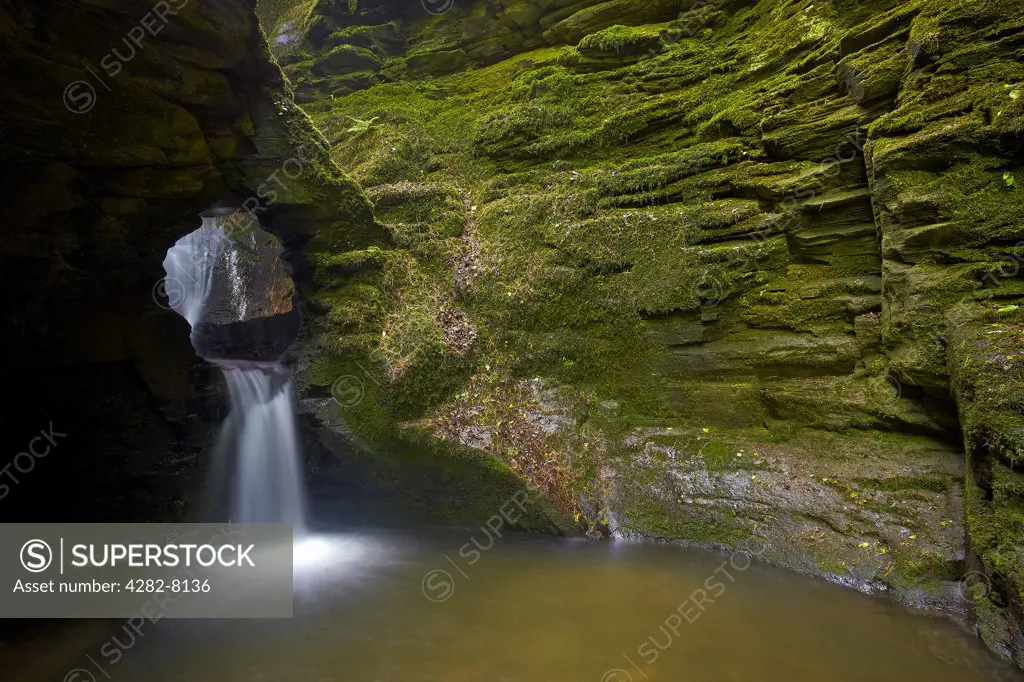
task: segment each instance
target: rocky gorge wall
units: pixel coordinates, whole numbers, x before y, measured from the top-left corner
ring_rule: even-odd
[[[1018,188],[1024,142],[1024,4],[1010,1],[791,1],[489,0],[444,2],[279,0],[259,6],[270,45],[304,108],[332,143],[332,158],[365,187],[392,245],[317,253],[308,379],[312,386],[332,387],[348,427],[372,444],[410,438],[426,448],[454,443],[486,454],[556,502],[589,532],[736,547],[751,537],[763,539],[777,563],[925,607],[967,614],[990,647],[1022,664],[1024,578],[1024,308],[1024,200]]]

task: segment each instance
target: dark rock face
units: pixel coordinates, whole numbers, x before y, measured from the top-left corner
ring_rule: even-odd
[[[264,316],[244,321],[213,323],[204,321],[199,324],[191,337],[192,343],[198,354],[205,359],[213,361],[249,360],[255,362],[277,362],[296,339],[299,328],[298,312],[294,309],[292,312],[269,316]]]

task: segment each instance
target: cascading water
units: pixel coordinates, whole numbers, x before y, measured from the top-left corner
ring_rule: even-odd
[[[163,285],[170,306],[190,323],[192,341],[200,355],[221,368],[229,393],[231,410],[221,429],[209,474],[207,515],[245,523],[293,523],[297,535],[304,529],[305,507],[294,406],[294,390],[289,370],[276,359],[287,343],[294,311],[291,304],[293,285],[279,257],[279,244],[250,217],[239,213],[204,216],[202,227],[179,240],[168,252],[163,264],[167,275]]]
[[[214,458],[220,479],[211,491],[227,489],[230,501],[230,519],[247,523],[292,523],[298,532],[304,524],[304,504],[295,419],[292,381],[284,367],[278,366],[221,366],[228,387],[232,411],[222,428],[221,438]]]
[[[180,239],[166,254],[163,266],[167,276],[164,281],[164,289],[170,306],[187,321],[194,332],[213,290],[213,276],[218,262],[225,247],[226,236],[220,227],[221,219],[217,217],[203,217],[202,227]]]

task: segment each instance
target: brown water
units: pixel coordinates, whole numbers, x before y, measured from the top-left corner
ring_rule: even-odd
[[[135,682],[599,682],[959,682],[1018,681],[1022,679],[948,621],[911,614],[885,601],[749,561],[746,555],[723,555],[662,545],[573,541],[508,535],[492,539],[479,529],[415,535],[390,531],[327,536],[301,546],[296,563],[296,618],[276,621],[166,621],[147,625],[133,639],[120,623],[107,621],[80,626],[77,637],[44,638],[6,654],[3,679]]]

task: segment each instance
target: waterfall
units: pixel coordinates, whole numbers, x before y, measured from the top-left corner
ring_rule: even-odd
[[[275,239],[263,231],[250,215],[222,213],[204,216],[202,227],[178,240],[168,251],[163,264],[167,275],[163,286],[169,307],[188,321],[197,352],[216,347],[216,356],[203,356],[221,369],[228,389],[230,412],[221,427],[213,453],[207,488],[206,516],[244,523],[292,523],[297,535],[303,531],[305,520],[304,491],[294,405],[294,389],[289,370],[279,362],[252,357],[253,348],[274,348],[254,337],[264,333],[290,312],[291,281],[279,259],[280,248]],[[216,346],[203,342],[211,337],[220,341]]]
[[[167,252],[163,265],[166,275],[164,287],[169,306],[187,320],[193,330],[201,319],[210,298],[213,288],[216,265],[220,260],[227,240],[221,226],[224,218],[214,217],[203,217],[202,227],[178,240]]]
[[[294,409],[293,383],[285,367],[275,365],[241,364],[221,367],[229,392],[231,411],[221,428],[221,433],[214,451],[210,491],[210,510],[226,510],[232,520],[244,523],[293,523],[297,535],[304,524],[305,512],[301,468]]]

